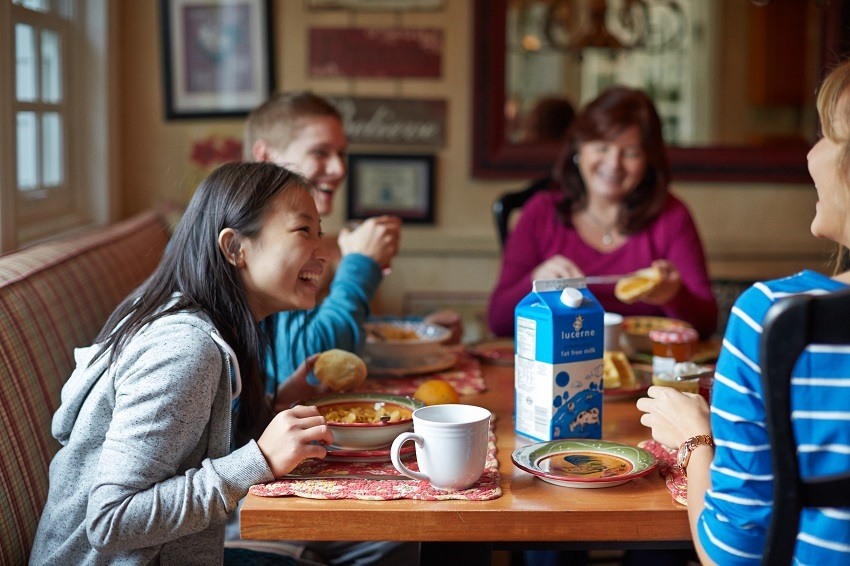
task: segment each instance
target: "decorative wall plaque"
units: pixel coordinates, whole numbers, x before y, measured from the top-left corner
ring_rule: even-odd
[[[311,28],[309,38],[310,51],[309,58],[309,73],[311,77],[434,78],[441,77],[443,31],[435,28]]]
[[[402,145],[423,145],[441,147],[445,144],[446,100],[426,99],[404,99],[332,96],[328,97],[337,107],[342,115],[347,138],[350,143],[387,144]]]
[[[397,11],[436,10],[442,8],[445,0],[308,0],[308,7],[312,9],[342,9],[362,11]]]

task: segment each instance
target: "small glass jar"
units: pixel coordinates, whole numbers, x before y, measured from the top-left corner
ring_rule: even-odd
[[[657,385],[669,386],[684,391],[696,393],[698,389],[698,380],[676,381],[675,369],[676,363],[688,361],[693,357],[694,348],[698,340],[698,333],[693,328],[674,328],[672,329],[658,329],[650,331],[649,336],[652,343],[653,358],[653,383]]]

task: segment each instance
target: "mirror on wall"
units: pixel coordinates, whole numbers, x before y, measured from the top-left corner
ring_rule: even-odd
[[[837,59],[844,3],[774,0],[763,7],[737,0],[476,0],[475,115],[473,167],[476,177],[529,178],[547,174],[561,149],[562,124],[568,123],[572,112],[612,84],[624,84],[646,90],[653,98],[661,116],[676,180],[807,182],[805,155],[817,132],[814,89],[825,65]]]

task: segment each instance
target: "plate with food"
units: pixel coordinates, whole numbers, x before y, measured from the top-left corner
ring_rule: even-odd
[[[603,390],[605,398],[625,398],[637,396],[645,392],[652,383],[652,367],[645,364],[634,364],[629,361],[624,352],[620,351],[608,351],[603,353]]]
[[[371,450],[388,448],[400,433],[412,430],[412,412],[425,405],[421,401],[408,397],[378,393],[338,393],[317,397],[300,402],[299,404],[317,407],[320,414],[324,416],[334,437],[333,447],[349,450]]]
[[[396,359],[422,357],[441,349],[444,342],[450,338],[452,332],[447,328],[422,322],[398,321],[375,321],[365,323],[366,339],[363,352],[365,356],[373,360],[380,359]]]
[[[621,339],[621,343],[631,355],[632,352],[638,353],[651,354],[652,350],[652,343],[649,337],[649,333],[653,330],[671,330],[677,328],[693,328],[692,325],[685,321],[672,318],[653,316],[625,316],[623,322]]]
[[[655,457],[647,450],[618,442],[588,439],[566,439],[532,444],[516,449],[512,454],[512,462],[519,468],[545,481],[559,486],[578,488],[599,488],[616,486],[649,474],[657,465]]]

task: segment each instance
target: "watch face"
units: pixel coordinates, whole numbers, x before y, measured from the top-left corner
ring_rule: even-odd
[[[683,468],[687,460],[687,455],[688,457],[690,451],[689,448],[689,444],[686,440],[680,447],[677,456],[677,467]]]

